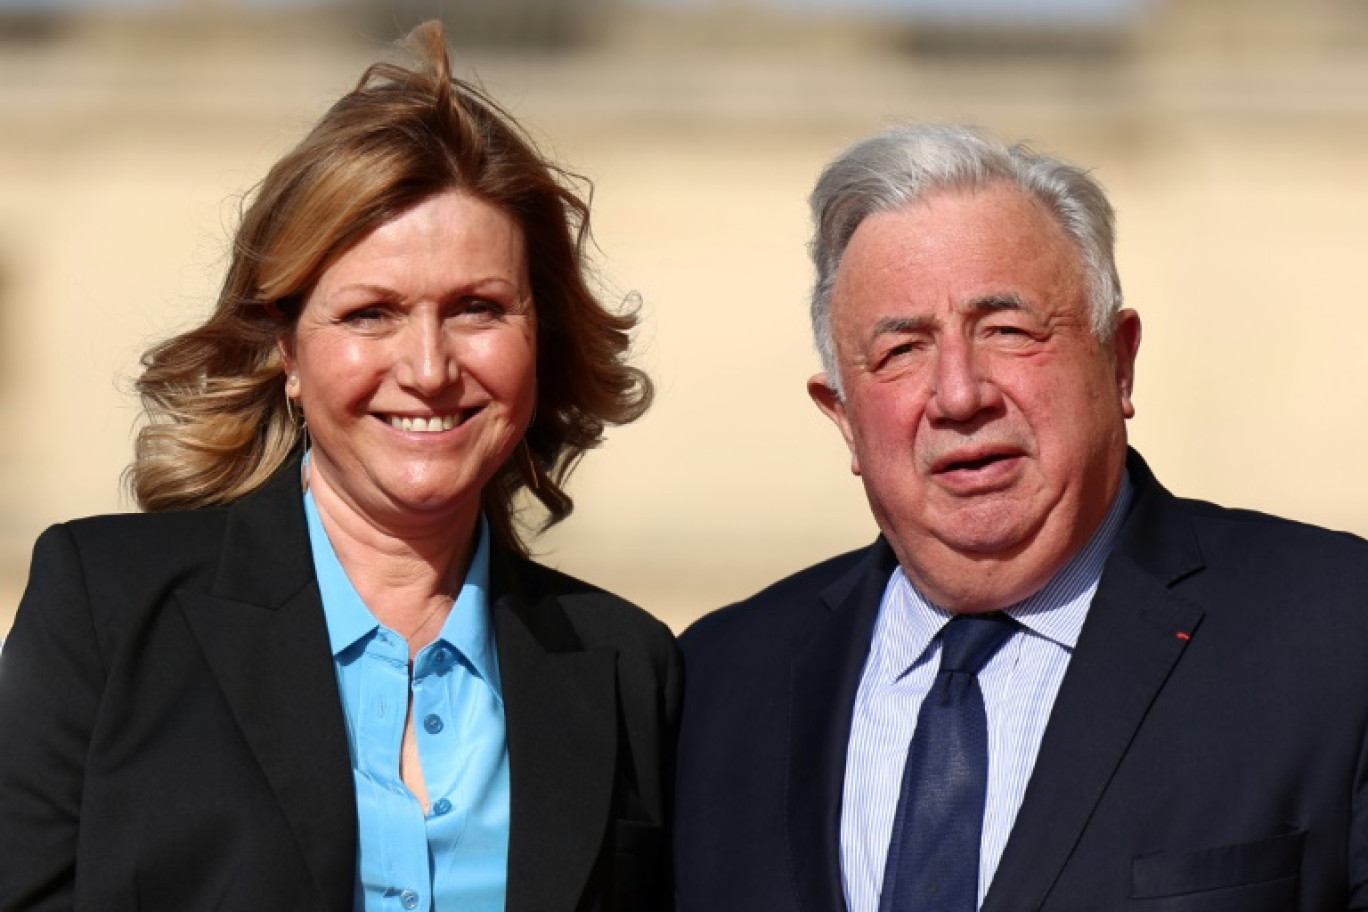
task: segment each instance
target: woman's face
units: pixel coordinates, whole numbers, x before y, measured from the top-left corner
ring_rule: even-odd
[[[533,415],[536,395],[536,326],[522,229],[505,211],[454,189],[431,197],[371,233],[327,268],[305,302],[293,334],[282,340],[289,391],[301,403],[313,444],[310,485],[324,485],[358,515],[385,530],[439,528],[457,518],[473,522],[482,488],[513,453]]]

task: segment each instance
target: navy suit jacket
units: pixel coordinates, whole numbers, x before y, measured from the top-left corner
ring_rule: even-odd
[[[0,660],[0,910],[180,911],[352,910],[357,821],[346,726],[307,536],[296,461],[258,491],[225,508],[87,519],[52,528],[38,541],[29,586]],[[508,912],[663,909],[669,905],[667,816],[680,679],[676,646],[664,625],[612,595],[496,548],[491,555],[491,603],[507,718],[511,795]]]
[[[1025,798],[984,904],[983,912],[1163,910],[1167,912],[1321,912],[1368,909],[1368,542],[1264,515],[1173,498],[1133,452],[1128,465],[1137,494],[1104,573],[1050,717]],[[838,912],[845,909],[839,859],[841,798],[853,702],[883,590],[896,561],[886,542],[820,564],[699,621],[682,636],[688,678],[679,752],[675,857],[679,912]]]

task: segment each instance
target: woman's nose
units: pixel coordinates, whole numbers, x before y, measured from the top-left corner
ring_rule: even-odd
[[[398,341],[400,348],[397,359],[396,380],[425,396],[436,395],[460,374],[455,350],[447,338],[439,321],[435,319],[414,319],[405,329]]]

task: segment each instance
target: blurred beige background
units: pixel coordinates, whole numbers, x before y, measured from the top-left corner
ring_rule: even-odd
[[[585,460],[572,488],[578,511],[541,542],[542,559],[626,594],[676,626],[819,558],[867,542],[875,532],[838,437],[806,399],[803,382],[817,367],[807,329],[806,195],[820,167],[847,144],[902,119],[963,120],[1093,167],[1120,211],[1120,264],[1127,298],[1145,320],[1132,439],[1174,491],[1368,534],[1368,494],[1359,478],[1368,443],[1368,398],[1359,371],[1368,351],[1368,324],[1356,317],[1368,233],[1368,5],[1360,0],[1136,0],[1111,17],[1007,20],[991,12],[948,18],[912,1],[842,17],[772,0],[593,0],[513,4],[438,2],[458,43],[457,70],[480,78],[557,159],[592,179],[601,273],[611,296],[641,293],[640,361],[659,382],[657,407]],[[165,0],[123,13],[2,0],[0,4],[0,636],[20,597],[32,540],[44,526],[72,516],[131,508],[119,480],[129,456],[137,405],[128,392],[142,348],[199,318],[211,304],[240,197],[403,26],[423,16],[422,4],[393,0],[273,9],[218,0]]]

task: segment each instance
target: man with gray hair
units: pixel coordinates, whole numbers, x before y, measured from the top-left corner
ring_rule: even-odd
[[[688,681],[678,760],[675,849],[679,912],[1014,912],[1018,910],[1239,912],[1368,909],[1368,543],[1348,535],[1173,497],[1126,442],[1141,321],[1123,302],[1113,256],[1113,212],[1098,184],[1080,168],[955,127],[906,127],[853,146],[824,171],[812,196],[816,277],[811,316],[824,371],[807,383],[812,399],[843,434],[881,535],[871,547],[828,560],[701,620],[682,636]]]

